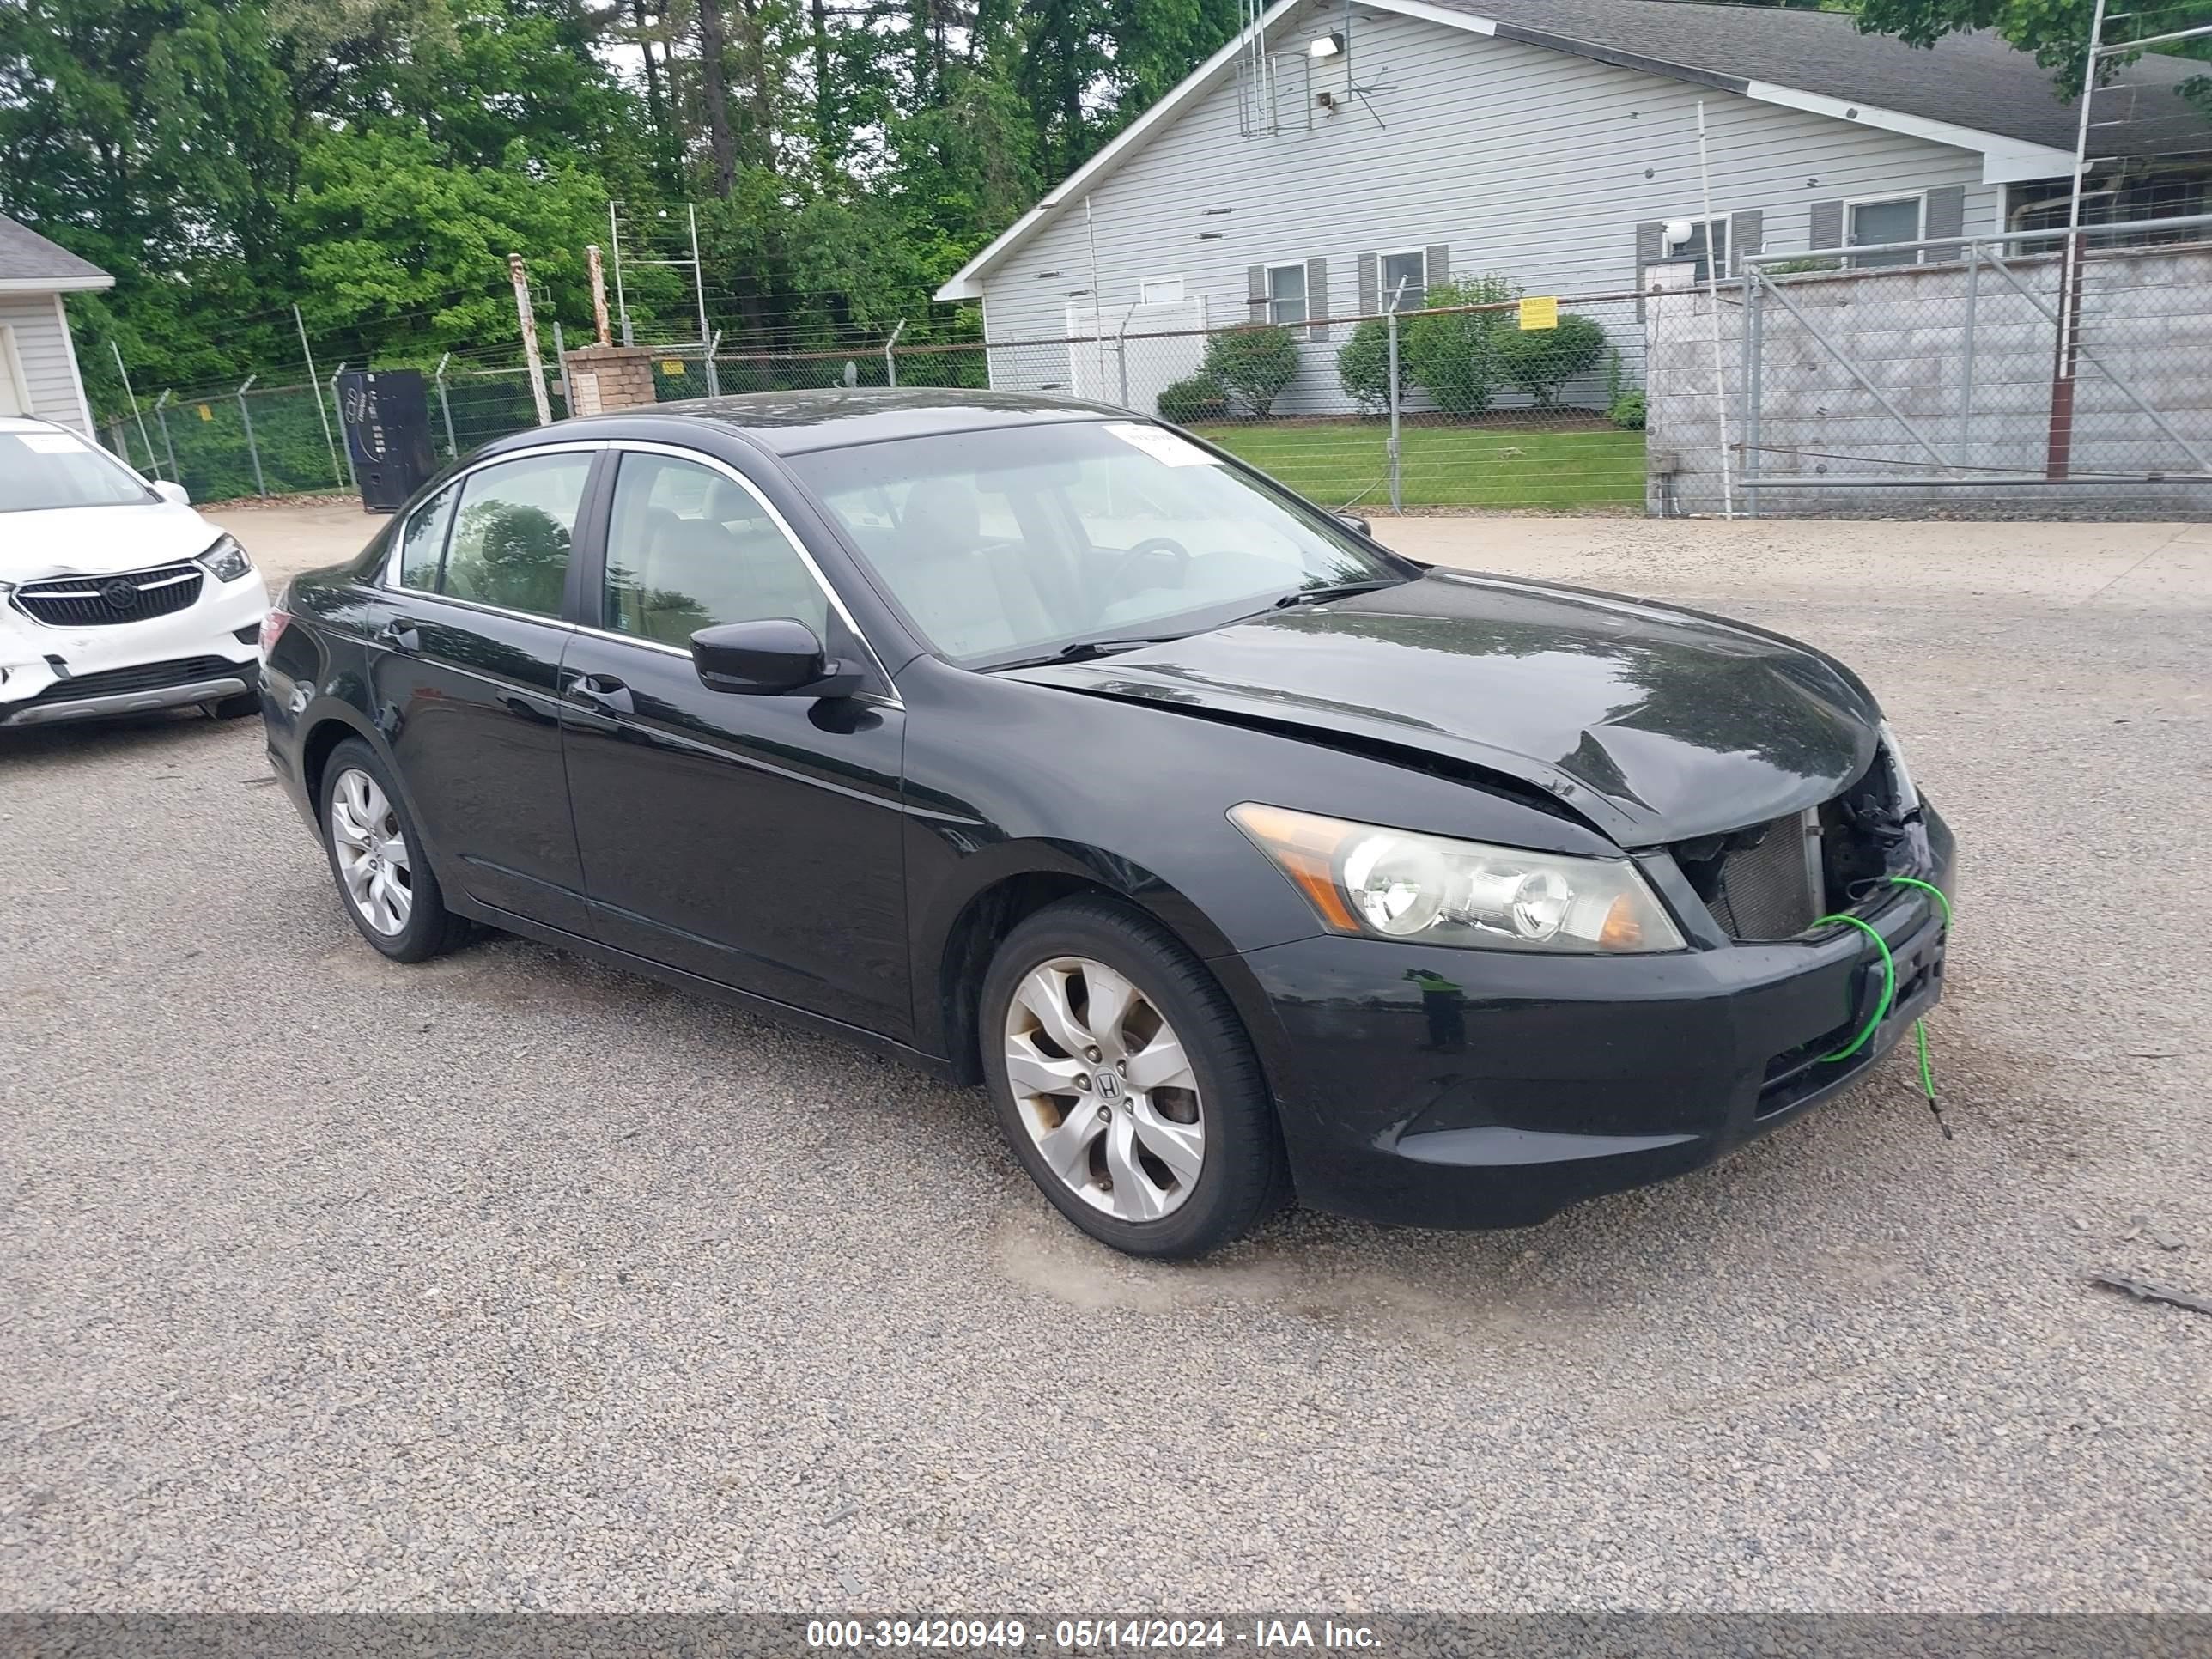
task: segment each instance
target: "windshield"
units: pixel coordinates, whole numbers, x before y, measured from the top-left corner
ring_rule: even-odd
[[[137,505],[160,499],[102,451],[71,434],[59,429],[0,430],[0,512],[37,510],[73,507]]]
[[[1408,570],[1365,548],[1329,515],[1286,499],[1249,474],[1164,428],[1140,422],[1081,422],[877,443],[793,456],[788,464],[839,521],[891,593],[939,653],[966,667],[1002,665],[1097,643],[1165,637],[1219,625],[1310,590],[1408,580]]]

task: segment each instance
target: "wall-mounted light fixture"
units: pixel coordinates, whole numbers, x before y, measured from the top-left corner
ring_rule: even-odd
[[[1345,47],[1345,36],[1340,33],[1333,32],[1311,40],[1306,49],[1310,58],[1323,59],[1341,54]]]

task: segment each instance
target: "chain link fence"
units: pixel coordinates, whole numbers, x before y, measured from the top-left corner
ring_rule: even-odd
[[[1401,289],[1366,313],[1325,318],[1267,301],[1239,306],[1233,319],[1208,319],[1204,301],[1130,306],[1070,317],[1079,327],[1048,337],[763,353],[728,352],[693,343],[649,346],[654,389],[659,401],[843,386],[993,389],[1086,398],[1185,425],[1325,505],[1365,509],[1635,511],[1644,501],[1643,327],[1633,291],[1528,282],[1485,273],[1449,281],[1440,270],[1419,295]],[[334,412],[329,385],[170,395],[141,441],[134,416],[109,426],[110,443],[135,463],[181,481],[202,501],[351,487],[342,432],[325,443],[316,401]],[[434,447],[441,456],[459,455],[537,421],[526,367],[449,357],[428,372]],[[545,367],[551,416],[568,413],[559,371]],[[198,428],[187,438],[178,412],[189,407]]]
[[[1742,276],[1707,291],[1688,262],[1653,269],[1662,290],[1649,298],[1651,512],[1788,516],[2165,519],[2212,519],[2212,216],[2084,228],[2078,258],[2047,230],[1747,258]]]

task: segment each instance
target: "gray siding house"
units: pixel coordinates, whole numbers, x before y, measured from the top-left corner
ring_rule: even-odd
[[[2063,220],[2077,115],[2035,60],[1987,34],[1953,35],[1931,50],[1858,33],[1847,15],[1652,0],[1280,0],[1263,15],[1264,50],[1242,40],[1224,48],[945,283],[939,300],[981,300],[988,343],[1272,321],[1302,325],[1304,368],[1279,410],[1342,408],[1333,362],[1346,318],[1377,313],[1402,278],[1409,307],[1436,279],[1497,272],[1528,293],[1593,295],[1643,289],[1645,267],[1668,257],[1733,264],[1738,255],[1994,233]],[[2129,71],[2151,88],[2099,115],[2095,210],[2130,218],[2201,210],[2208,124],[2170,88],[2203,66],[2146,58]],[[1114,396],[1105,355],[1079,345],[990,351],[994,385]],[[1199,341],[1130,349],[1129,404],[1147,409],[1159,385],[1196,367]],[[1709,139],[1711,223],[1706,223],[1697,124],[1702,100]],[[1630,308],[1606,319],[1621,345],[1635,345]],[[1662,228],[1690,221],[1692,241],[1667,248]],[[2197,173],[2160,160],[2188,149]]]
[[[10,218],[0,215],[0,416],[32,416],[69,427],[89,439],[95,437],[64,302],[64,294],[112,287],[113,277]]]

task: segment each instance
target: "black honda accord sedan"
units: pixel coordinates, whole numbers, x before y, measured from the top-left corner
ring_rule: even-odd
[[[263,688],[270,760],[325,848],[341,899],[369,944],[402,962],[431,957],[486,924],[840,1032],[988,1090],[1013,1151],[1064,1215],[1121,1250],[1188,1257],[1231,1240],[1284,1200],[1404,1224],[1533,1224],[1572,1201],[1692,1170],[1860,1079],[1941,993],[1944,933],[1934,888],[1949,886],[1952,837],[1912,784],[1871,694],[1832,659],[1760,629],[1645,601],[1417,564],[1191,436],[1119,410],[1005,394],[914,392],[763,394],[573,421],[496,442],[438,477],[351,562],[295,578],[265,630]]]

